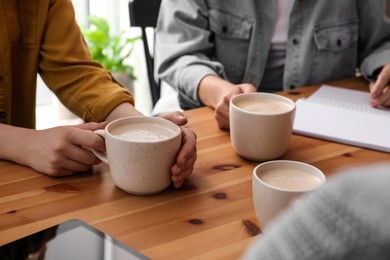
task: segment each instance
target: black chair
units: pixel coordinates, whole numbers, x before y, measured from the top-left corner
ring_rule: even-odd
[[[129,1],[130,27],[137,27],[141,28],[144,49],[147,68],[148,78],[149,81],[153,107],[160,98],[160,80],[154,78],[154,58],[151,54],[149,48],[146,30],[147,27],[155,28],[157,23],[157,19],[161,2],[161,0],[131,0]]]

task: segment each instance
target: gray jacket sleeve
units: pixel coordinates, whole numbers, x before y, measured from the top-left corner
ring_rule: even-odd
[[[384,8],[384,1],[371,1],[359,0],[358,3],[360,12],[359,13],[359,31],[360,59],[361,63],[360,68],[362,73],[365,77],[370,76],[373,74],[375,70],[387,64],[390,64],[390,18],[386,18]]]
[[[390,190],[388,186],[390,182],[390,165],[386,164],[359,168],[343,173],[330,180],[320,189],[316,192],[312,193],[300,202],[291,207],[272,224],[264,235],[252,244],[243,259],[260,259],[265,260],[269,259],[310,260],[314,259],[319,260],[331,259],[335,260],[358,259],[390,259],[390,220],[389,216],[390,208]]]
[[[209,40],[210,34],[207,16],[208,12],[204,0],[163,0],[161,6],[156,32],[156,71],[159,77],[175,88],[179,93],[179,100],[182,108],[187,109],[202,106],[198,98],[197,89],[202,78],[209,74],[218,75],[223,77],[223,69],[220,63],[210,59],[213,48],[213,44]]]

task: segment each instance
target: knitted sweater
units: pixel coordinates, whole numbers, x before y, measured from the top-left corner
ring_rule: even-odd
[[[373,260],[390,259],[390,163],[359,168],[340,173],[329,179],[323,187],[307,196],[300,202],[291,207],[270,226],[264,235],[252,244],[243,259],[280,260],[287,259],[291,260],[354,259],[368,259]]]

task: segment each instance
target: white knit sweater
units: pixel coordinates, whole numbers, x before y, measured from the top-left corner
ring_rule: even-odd
[[[373,260],[390,259],[390,164],[382,164],[363,167],[343,172],[329,179],[323,187],[307,196],[301,202],[291,207],[270,226],[265,234],[252,244],[243,259],[280,260],[286,259],[293,260],[309,260],[338,259],[342,260],[357,259],[366,259]]]

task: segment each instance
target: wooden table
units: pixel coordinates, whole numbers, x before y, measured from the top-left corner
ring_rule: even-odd
[[[218,128],[211,109],[203,108],[185,112],[189,119],[189,125],[198,135],[198,157],[193,174],[181,189],[170,188],[158,194],[150,196],[134,196],[121,191],[114,185],[107,166],[101,165],[92,172],[69,177],[53,178],[40,174],[29,168],[5,161],[0,161],[0,245],[69,219],[78,218],[85,221],[153,259],[237,259],[259,232],[258,224],[253,207],[251,181],[253,168],[257,163],[244,160],[235,154],[230,144],[229,133]],[[289,150],[281,159],[295,160],[309,163],[319,168],[328,176],[341,169],[390,159],[390,154],[296,135],[293,135]],[[335,85],[367,90],[367,83],[360,78],[330,82]],[[282,93],[294,100],[301,97],[310,95],[318,86],[313,86]]]

